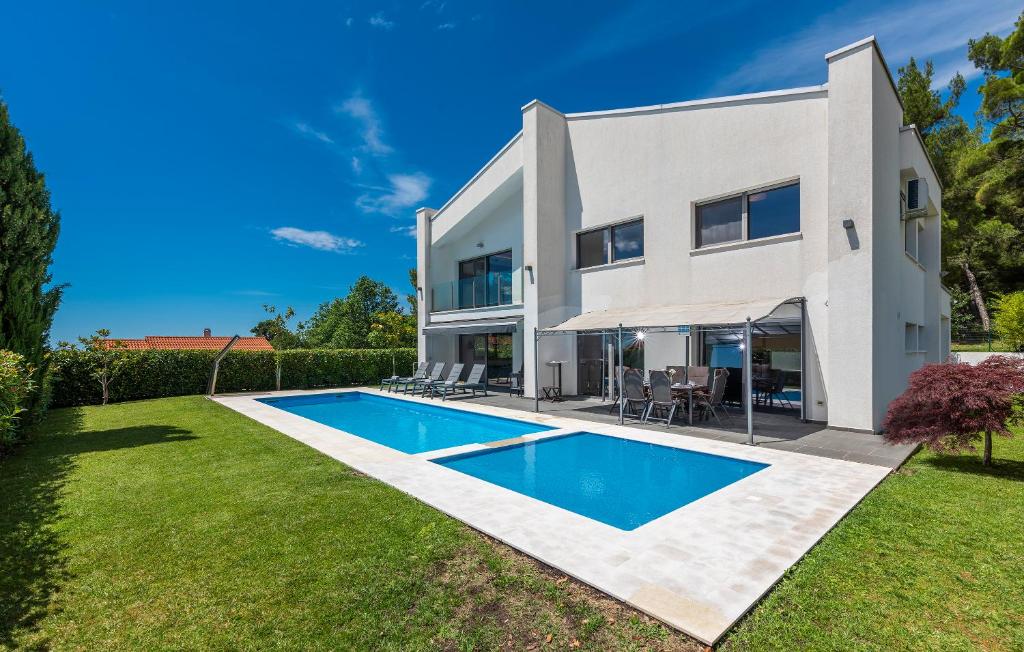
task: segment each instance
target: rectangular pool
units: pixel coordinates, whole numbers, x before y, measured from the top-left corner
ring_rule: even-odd
[[[435,460],[438,464],[596,520],[623,530],[632,530],[759,471],[769,465],[592,433],[582,432],[527,443],[458,455]]]
[[[260,399],[260,402],[406,453],[418,453],[472,443],[483,443],[517,437],[525,434],[546,431],[552,428],[529,422],[471,413],[459,410],[355,392]]]

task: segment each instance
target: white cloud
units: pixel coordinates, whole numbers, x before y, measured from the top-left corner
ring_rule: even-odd
[[[366,151],[376,155],[384,155],[393,152],[392,148],[383,141],[381,122],[371,101],[357,94],[347,99],[335,108],[336,112],[344,114],[359,122],[361,126],[361,135]]]
[[[357,156],[352,156],[350,161],[353,172],[358,175],[362,173],[363,167],[362,160]]]
[[[363,194],[356,201],[357,206],[367,213],[379,213],[394,216],[418,205],[427,198],[432,179],[420,171],[412,174],[393,174],[388,176],[389,188],[375,188],[373,192]]]
[[[346,17],[345,23],[346,27],[352,27],[354,20],[352,17],[348,17],[347,19]]]
[[[325,133],[315,129],[305,122],[295,122],[292,127],[301,134],[319,141],[329,144],[333,144],[335,142]]]
[[[395,22],[387,19],[382,11],[368,18],[368,22],[371,26],[382,29],[389,30],[395,28]]]
[[[294,246],[304,246],[319,250],[341,253],[348,252],[364,245],[358,240],[335,235],[326,231],[309,231],[294,227],[280,227],[270,231],[274,238]]]
[[[455,29],[457,23],[451,22],[448,22],[437,25],[436,29],[440,31],[449,31]]]
[[[415,225],[403,226],[395,226],[390,228],[388,232],[395,233],[399,233],[411,237],[416,238],[416,225]]]
[[[960,0],[920,1],[904,5],[887,5],[871,13],[858,13],[860,5],[854,4],[824,15],[802,31],[782,37],[754,54],[747,62],[715,83],[711,89],[712,94],[731,94],[795,84],[818,83],[824,80],[823,54],[873,34],[876,36],[893,71],[913,56],[920,62],[931,58],[936,64],[935,84],[940,87],[947,84],[951,75],[959,69],[966,77],[974,74],[973,65],[965,58],[967,39],[980,37],[987,32],[1002,33],[1011,28],[1020,11],[1017,0],[989,0],[984,7]]]

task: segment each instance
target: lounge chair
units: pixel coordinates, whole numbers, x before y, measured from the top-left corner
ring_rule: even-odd
[[[421,383],[418,387],[422,396],[426,396],[429,391],[431,399],[434,394],[433,390],[437,386],[447,383],[454,383],[458,381],[464,367],[464,363],[456,363],[452,365],[447,376],[444,380],[439,379],[434,379]]]
[[[651,370],[650,375],[651,396],[642,422],[647,423],[655,412],[660,412],[664,417],[653,417],[659,420],[664,419],[666,426],[671,426],[671,422],[679,403],[672,395],[671,381],[667,372],[659,370]]]
[[[481,382],[487,366],[483,364],[474,364],[466,381],[458,381],[452,382],[447,380],[438,384],[432,384],[430,387],[431,397],[439,394],[444,401],[448,395],[457,392],[467,393],[466,392],[472,391],[474,398],[477,390],[481,390],[486,397],[486,382]]]
[[[624,391],[623,401],[624,413],[628,414],[642,420],[646,413],[648,406],[648,400],[644,392],[642,371],[636,369],[630,369],[625,372],[623,377]]]
[[[389,392],[398,384],[402,384],[426,377],[428,362],[423,361],[418,363],[413,376],[404,378],[396,375],[381,380],[380,389],[382,392],[386,385]]]
[[[395,384],[396,392],[400,384],[405,395],[411,388],[413,394],[415,394],[422,384],[436,380],[440,380],[443,376],[445,362],[439,362],[434,364],[428,376],[412,379],[407,382]]]

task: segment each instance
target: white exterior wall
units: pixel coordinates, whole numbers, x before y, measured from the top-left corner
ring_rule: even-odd
[[[638,109],[565,115],[536,100],[523,109],[523,133],[435,218],[430,279],[442,279],[462,251],[481,239],[488,244],[481,253],[500,250],[489,242],[520,242],[524,272],[523,339],[527,395],[533,394],[533,328],[551,326],[583,312],[607,308],[752,300],[771,296],[806,297],[808,310],[806,395],[807,417],[839,427],[877,431],[888,402],[904,388],[907,374],[927,360],[941,360],[939,260],[940,229],[937,204],[926,222],[918,263],[905,255],[898,205],[901,184],[913,176],[926,176],[934,199],[940,189],[914,130],[901,129],[902,110],[874,41],[866,41],[828,55],[828,83],[820,87]],[[793,180],[800,180],[800,233],[694,250],[696,203]],[[576,270],[575,233],[640,216],[644,219],[645,258],[581,270]],[[576,347],[573,335],[541,338],[539,384],[549,384],[548,360],[566,360],[562,384],[567,395],[575,392]],[[646,366],[651,369],[684,362],[683,337],[673,334],[650,334],[645,345]],[[904,352],[904,322],[924,323],[926,354]],[[504,199],[494,207],[493,197],[507,189],[521,162],[519,203]],[[456,239],[435,234],[442,223],[445,232],[458,230],[460,219],[471,222]],[[519,219],[521,240],[508,230]],[[488,210],[484,218],[468,196]],[[493,189],[477,194],[476,182]],[[843,228],[846,218],[854,220],[854,229]]]

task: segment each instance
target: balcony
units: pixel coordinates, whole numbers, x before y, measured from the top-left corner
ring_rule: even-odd
[[[436,284],[431,287],[431,312],[438,312],[517,305],[522,304],[523,298],[522,268],[512,271],[491,272],[484,275],[470,277]]]

